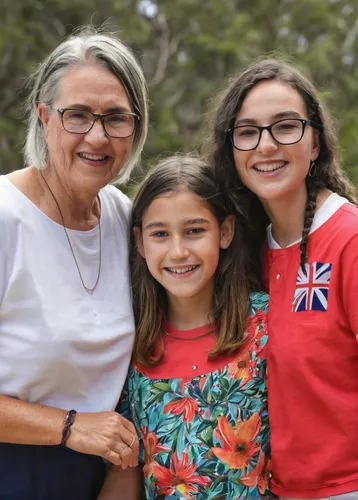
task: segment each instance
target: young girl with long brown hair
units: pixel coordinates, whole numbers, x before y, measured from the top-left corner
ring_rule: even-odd
[[[174,156],[164,161],[145,178],[134,200],[132,212],[132,245],[131,262],[136,332],[133,363],[129,372],[124,405],[139,434],[141,446],[140,460],[143,464],[146,498],[179,499],[186,498],[209,499],[258,498],[268,490],[268,424],[267,420],[265,350],[267,338],[266,319],[267,295],[258,291],[261,285],[252,271],[253,263],[246,247],[244,229],[239,219],[234,217],[230,206],[215,185],[212,170],[198,158]],[[127,482],[127,499],[131,489]]]
[[[264,261],[270,296],[268,319],[270,338],[268,350],[268,396],[271,432],[272,468],[272,491],[282,497],[309,498],[358,498],[358,429],[357,425],[358,405],[358,212],[354,188],[344,175],[339,163],[337,141],[332,122],[316,90],[309,80],[291,64],[275,59],[265,59],[254,64],[233,81],[218,102],[211,138],[211,159],[219,182],[243,217],[250,232],[247,243],[258,262],[264,243]]]

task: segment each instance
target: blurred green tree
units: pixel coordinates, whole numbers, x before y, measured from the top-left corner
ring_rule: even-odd
[[[358,3],[354,0],[241,0],[179,0],[102,0],[100,7],[96,0],[20,0],[16,2],[4,2],[0,8],[0,139],[2,158],[0,172],[4,173],[22,167],[21,149],[25,132],[23,121],[22,104],[25,97],[24,82],[36,64],[75,27],[90,23],[115,31],[134,51],[140,60],[149,83],[151,103],[151,125],[143,161],[145,171],[161,155],[180,150],[188,152],[199,145],[206,113],[211,99],[221,87],[225,86],[230,76],[235,75],[253,59],[263,54],[277,52],[287,55],[308,73],[321,90],[323,96],[333,112],[339,126],[344,165],[351,178],[358,185],[358,94]],[[139,170],[133,179],[134,184],[142,174]]]

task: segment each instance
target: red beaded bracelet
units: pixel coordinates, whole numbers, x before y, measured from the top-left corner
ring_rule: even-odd
[[[70,429],[75,419],[76,414],[76,410],[72,409],[66,415],[64,422],[64,426],[63,430],[62,435],[61,445],[65,446],[70,434]]]

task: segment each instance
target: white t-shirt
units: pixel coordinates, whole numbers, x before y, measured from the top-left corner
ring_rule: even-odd
[[[91,411],[113,410],[118,401],[126,376],[134,340],[134,321],[132,311],[128,262],[128,223],[129,199],[112,185],[100,190],[101,210],[102,258],[100,277],[97,287],[92,295],[84,291],[63,227],[49,218],[5,177],[0,175],[0,394],[31,402],[80,411]],[[93,287],[97,277],[99,260],[99,226],[89,231],[67,230],[86,286]]]

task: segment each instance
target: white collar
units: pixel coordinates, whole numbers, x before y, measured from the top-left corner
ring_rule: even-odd
[[[315,213],[314,217],[309,234],[313,233],[316,230],[321,226],[343,205],[349,201],[346,198],[342,197],[336,193],[332,193]],[[272,235],[272,223],[267,228],[267,240],[268,244],[271,249],[281,249],[280,245],[275,241]],[[286,248],[290,247],[300,242],[301,238],[286,246]]]

